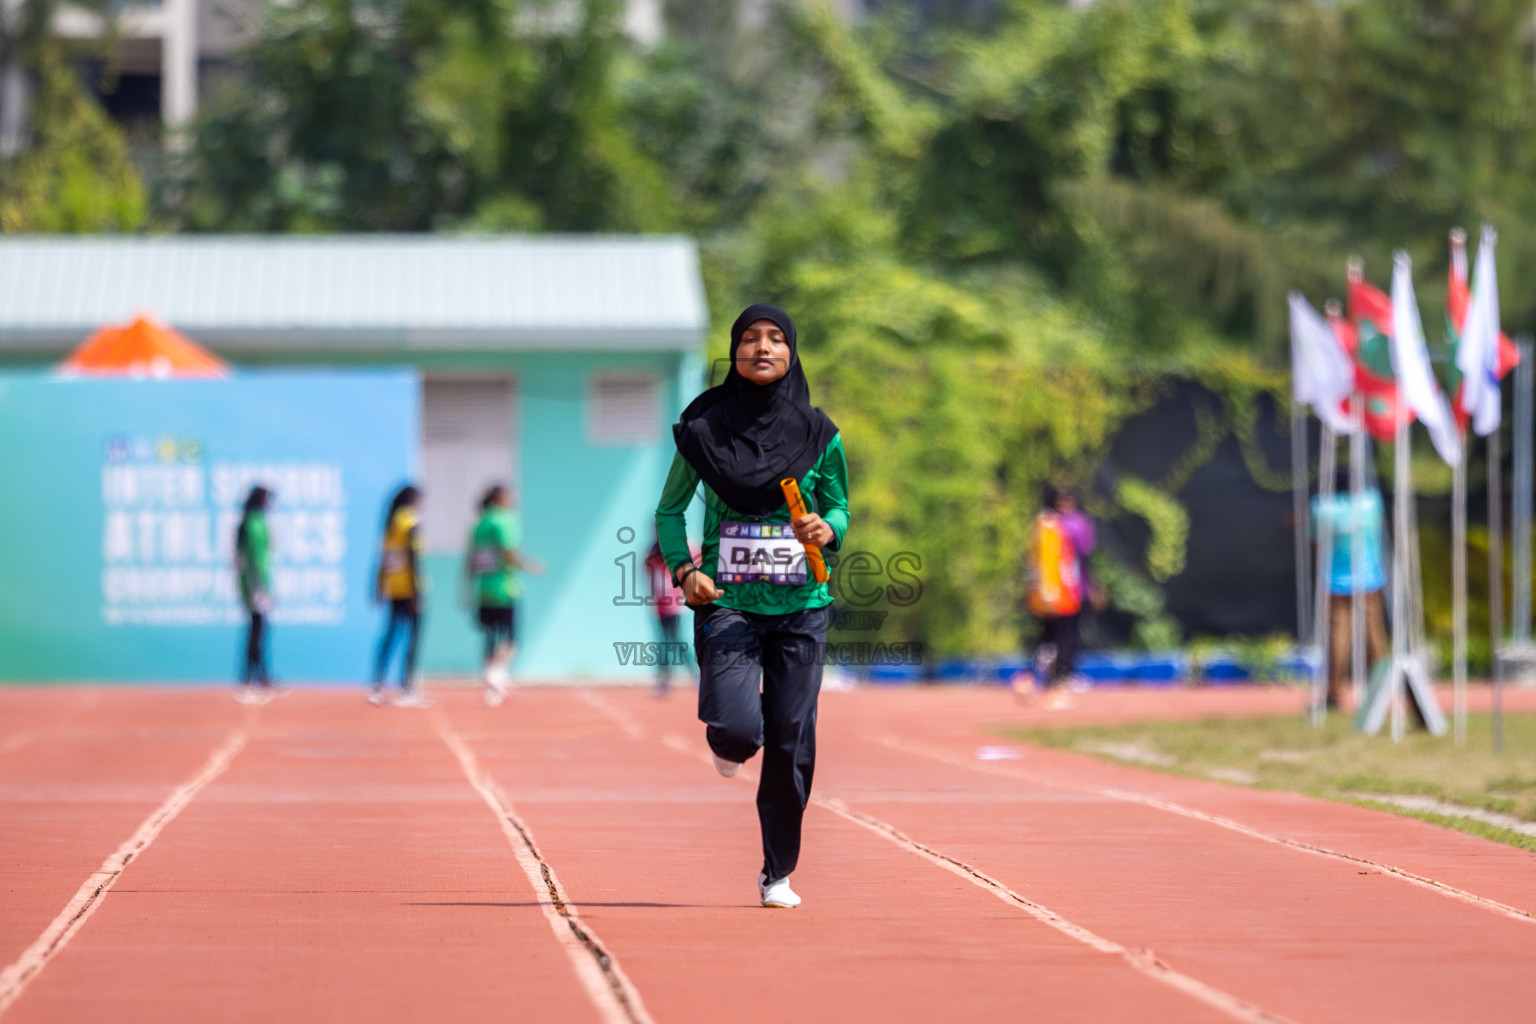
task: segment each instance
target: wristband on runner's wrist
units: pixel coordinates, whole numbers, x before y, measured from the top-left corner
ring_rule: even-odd
[[[696,565],[689,563],[680,570],[680,574],[676,578],[676,583],[680,588],[690,575],[699,571]]]

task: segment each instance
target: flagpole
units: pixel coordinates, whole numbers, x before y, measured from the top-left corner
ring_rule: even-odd
[[[1409,583],[1410,569],[1407,556],[1410,543],[1410,530],[1408,502],[1411,490],[1407,410],[1406,403],[1399,401],[1397,408],[1394,441],[1394,518],[1392,656],[1393,661],[1389,683],[1389,706],[1391,718],[1391,734],[1394,742],[1400,742],[1404,732],[1402,701],[1406,679],[1404,671],[1408,656],[1409,624]]]
[[[1463,455],[1453,470],[1452,535],[1453,609],[1453,732],[1455,745],[1462,746],[1466,743],[1467,629],[1467,577],[1466,554],[1467,511],[1466,472],[1468,431],[1463,427],[1458,433]],[[1455,286],[1466,287],[1468,280],[1465,231],[1458,226],[1450,231],[1449,242],[1452,263],[1450,277]],[[1464,308],[1461,322],[1449,321],[1458,339],[1451,361],[1453,370],[1461,365],[1461,344],[1465,343],[1464,333],[1468,318]],[[1460,395],[1462,410],[1466,409],[1471,377],[1464,377]]]
[[[1363,522],[1357,521],[1364,487],[1365,443],[1363,398],[1357,389],[1352,389],[1348,401],[1349,434],[1348,453],[1350,473],[1348,510],[1351,529],[1347,532],[1350,546],[1350,608],[1349,633],[1351,704],[1357,710],[1364,701],[1366,669],[1366,648],[1364,606],[1364,562],[1366,555]],[[1336,333],[1344,314],[1343,304],[1336,300],[1329,300],[1325,305],[1325,312]]]
[[[1367,671],[1364,574],[1366,556],[1364,527],[1362,523],[1361,534],[1358,538],[1352,536],[1351,563],[1352,582],[1351,593],[1351,683],[1353,706],[1358,709],[1364,701]],[[1351,507],[1360,506],[1365,484],[1366,441],[1363,421],[1363,400],[1357,392],[1351,398],[1351,419],[1353,430],[1350,440]]]
[[[1511,499],[1510,538],[1512,551],[1510,627],[1514,644],[1523,647],[1530,638],[1531,541],[1533,470],[1533,429],[1536,425],[1536,347],[1528,336],[1519,340],[1520,361],[1515,371],[1514,422],[1512,440],[1514,469]],[[1495,676],[1493,688],[1493,749],[1496,754],[1503,752],[1503,671]]]
[[[1330,634],[1331,575],[1334,530],[1321,514],[1318,521],[1318,550],[1313,628],[1312,633],[1316,655],[1312,686],[1311,719],[1314,728],[1321,728],[1326,714],[1328,680],[1331,673]],[[1334,469],[1336,458],[1336,444],[1334,431],[1323,421],[1321,428],[1319,467],[1319,512],[1327,512],[1334,495]]]
[[[1499,693],[1501,668],[1499,663],[1504,621],[1504,576],[1502,527],[1503,513],[1502,478],[1501,428],[1496,428],[1487,435],[1487,489],[1489,544],[1488,561],[1490,640],[1490,682],[1495,694]]]
[[[1453,672],[1454,734],[1456,746],[1464,745],[1466,740],[1467,660],[1467,579],[1466,536],[1467,528],[1466,459],[1462,457],[1453,468],[1452,542],[1453,572]],[[1467,435],[1462,431],[1462,448],[1466,451]]]
[[[1365,691],[1366,659],[1364,564],[1367,553],[1365,548],[1364,523],[1354,523],[1355,531],[1350,532],[1350,653],[1351,703],[1356,710],[1362,706]],[[1359,510],[1363,493],[1366,453],[1363,398],[1356,388],[1350,394],[1348,409],[1350,428],[1348,454],[1350,471],[1349,504],[1352,520]],[[1330,300],[1324,307],[1331,323],[1337,324],[1343,320],[1344,306],[1338,300]]]
[[[1309,461],[1307,439],[1307,414],[1302,404],[1293,398],[1291,412],[1291,455],[1293,487],[1294,552],[1295,558],[1298,647],[1305,649],[1311,642],[1310,584],[1311,580],[1310,554],[1307,533],[1307,489]]]

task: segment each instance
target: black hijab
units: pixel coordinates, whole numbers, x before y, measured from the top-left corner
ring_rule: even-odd
[[[779,481],[784,477],[800,479],[814,466],[838,431],[827,415],[810,404],[809,388],[798,355],[795,329],[791,318],[775,305],[760,303],[744,309],[731,328],[730,369],[723,383],[704,392],[687,407],[673,430],[679,453],[730,508],[749,516],[769,516],[785,504]],[[770,320],[782,330],[790,350],[788,372],[778,380],[768,385],[758,385],[739,375],[734,358],[744,330],[757,320]]]

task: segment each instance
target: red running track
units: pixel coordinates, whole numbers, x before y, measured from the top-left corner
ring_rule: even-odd
[[[637,690],[529,689],[492,711],[468,691],[443,691],[430,711],[368,707],[358,694],[313,690],[248,708],[213,690],[0,689],[0,1022],[55,1021],[783,1021],[1530,1021],[1536,997],[1536,856],[1386,813],[1147,772],[1035,747],[1002,762],[976,759],[998,724],[1050,718],[986,690],[869,690],[823,696],[817,790],[796,885],[806,904],[793,912],[755,906],[758,848],[749,769],[732,781],[712,773],[687,691],[661,702]],[[1064,721],[1295,712],[1294,693],[1239,690],[1089,693]]]

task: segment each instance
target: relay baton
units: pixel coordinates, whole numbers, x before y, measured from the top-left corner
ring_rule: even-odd
[[[780,483],[792,520],[806,516],[808,513],[796,480],[792,478],[783,478]],[[825,561],[819,546],[810,543],[804,544],[807,559],[817,583],[828,583],[829,576]]]

